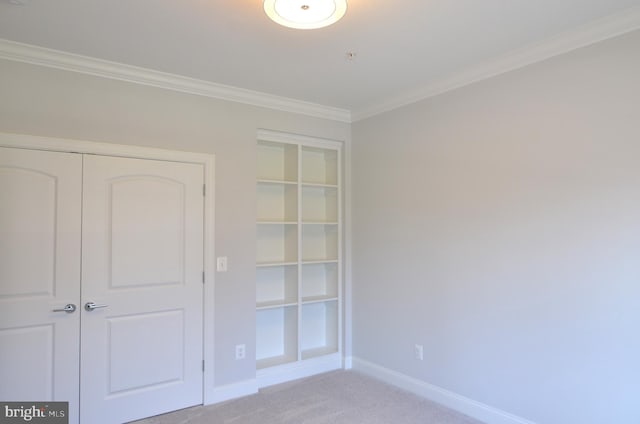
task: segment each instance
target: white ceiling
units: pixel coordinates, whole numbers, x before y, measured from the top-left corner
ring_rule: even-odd
[[[262,0],[0,0],[0,38],[251,90],[352,111],[356,115],[364,116],[427,94],[444,81],[467,74],[469,79],[478,78],[471,71],[550,40],[568,38],[577,31],[603,23],[617,31],[611,23],[633,15],[633,22],[626,22],[626,29],[639,26],[640,0],[406,0],[402,1],[350,0],[347,13],[341,21],[327,28],[305,31],[288,29],[271,22],[262,11]],[[347,60],[347,52],[356,52],[355,60]],[[602,38],[615,34],[597,33]]]

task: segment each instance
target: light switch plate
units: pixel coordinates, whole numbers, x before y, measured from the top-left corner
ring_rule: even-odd
[[[227,257],[218,257],[217,260],[217,264],[216,268],[218,272],[227,272],[227,266],[228,262],[227,261]]]

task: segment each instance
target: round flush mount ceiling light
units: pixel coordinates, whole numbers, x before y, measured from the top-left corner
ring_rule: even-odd
[[[272,20],[281,25],[292,28],[299,29],[314,29],[328,26],[336,22],[342,18],[346,12],[347,6],[347,0],[264,0],[263,4],[265,12]]]

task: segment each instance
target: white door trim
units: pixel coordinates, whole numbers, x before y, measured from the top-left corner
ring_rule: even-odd
[[[214,349],[214,337],[215,249],[214,227],[215,219],[215,156],[211,154],[177,151],[155,148],[127,145],[27,135],[6,133],[0,132],[0,146],[36,150],[93,154],[112,156],[180,162],[202,164],[204,168],[204,176],[206,187],[206,195],[204,199],[204,261],[205,273],[204,294],[203,339],[205,367],[204,373],[203,404],[210,404],[215,402]]]

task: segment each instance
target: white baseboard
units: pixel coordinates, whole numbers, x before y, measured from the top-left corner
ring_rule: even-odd
[[[227,385],[216,387],[213,388],[209,397],[204,402],[205,405],[213,404],[250,395],[258,392],[257,380],[253,379],[243,381]]]
[[[337,353],[331,355],[310,359],[258,370],[257,375],[257,386],[260,388],[291,381],[342,368],[342,357]]]
[[[352,361],[354,370],[373,377],[458,411],[488,424],[536,424],[533,422],[458,394],[403,374],[353,356]]]
[[[344,368],[345,370],[349,370],[353,368],[353,358],[352,356],[348,356],[344,358]]]

